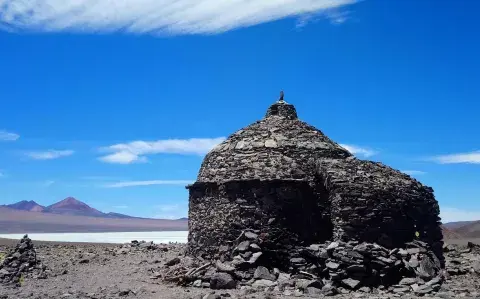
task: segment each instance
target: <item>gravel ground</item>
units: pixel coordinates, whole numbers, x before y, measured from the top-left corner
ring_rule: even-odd
[[[158,279],[151,279],[152,273],[164,269],[165,263],[176,257],[183,257],[184,245],[165,245],[153,250],[145,248],[123,248],[119,245],[105,244],[91,244],[81,243],[71,244],[48,242],[34,242],[37,249],[38,257],[48,268],[47,279],[40,279],[32,277],[24,277],[20,287],[0,285],[0,299],[25,298],[123,298],[179,298],[203,298],[214,291],[208,289],[194,288],[185,288],[165,283]],[[465,274],[451,277],[442,287],[440,291],[433,296],[422,298],[480,298],[480,275],[474,274]],[[295,296],[287,296],[259,291],[253,293],[242,290],[227,290],[214,292],[221,297],[210,296],[209,298],[299,298]],[[393,294],[359,293],[336,295],[335,298],[399,298],[400,296]],[[0,240],[0,255],[14,245],[19,241]],[[320,298],[316,297],[301,296],[305,298]],[[416,298],[411,296],[401,298]]]

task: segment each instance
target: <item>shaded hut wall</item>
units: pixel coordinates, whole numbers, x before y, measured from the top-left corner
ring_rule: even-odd
[[[416,231],[420,232],[419,239],[431,245],[433,250],[439,259],[443,261],[442,248],[443,244],[440,223],[438,202],[435,200],[432,189],[423,185],[407,175],[378,163],[349,158],[349,164],[333,160],[325,160],[318,163],[319,180],[323,182],[328,191],[331,204],[331,215],[334,228],[334,239],[341,240],[350,240],[354,239],[362,241],[375,242],[388,248],[403,247],[406,243],[416,239]]]
[[[198,255],[208,258],[214,258],[220,246],[229,245],[246,229],[256,230],[260,240],[259,245],[267,259],[281,259],[282,252],[286,254],[294,246],[322,242],[332,238],[332,224],[330,220],[327,197],[322,186],[313,186],[308,182],[304,181],[260,180],[251,180],[247,181],[232,181],[221,183],[196,183],[188,187],[190,192],[189,203],[189,225],[188,248],[189,254]]]

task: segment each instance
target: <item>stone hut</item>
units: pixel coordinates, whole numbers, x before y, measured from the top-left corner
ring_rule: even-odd
[[[379,163],[357,159],[350,153],[314,127],[298,119],[295,107],[282,99],[269,107],[264,118],[238,131],[208,153],[203,162],[196,182],[189,186],[189,225],[188,254],[210,258],[218,257],[222,250],[226,252],[239,236],[248,232],[255,234],[260,240],[265,260],[280,267],[288,264],[288,253],[297,246],[306,246],[331,240],[375,242],[388,248],[400,247],[417,238],[429,244],[437,256],[442,260],[442,233],[440,228],[439,207],[432,190],[408,175]]]

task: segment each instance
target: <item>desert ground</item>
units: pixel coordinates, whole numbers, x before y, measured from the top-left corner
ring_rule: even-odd
[[[27,298],[72,298],[96,298],[100,299],[113,298],[175,298],[182,299],[195,298],[299,298],[293,294],[285,294],[279,292],[248,288],[231,290],[214,291],[206,288],[183,287],[164,282],[154,274],[164,272],[168,263],[176,258],[184,259],[185,244],[161,244],[153,245],[147,242],[134,245],[128,244],[105,244],[42,242],[34,241],[38,259],[46,266],[45,276],[26,275],[18,285],[0,285],[0,299]],[[423,298],[480,298],[480,275],[472,271],[460,275],[451,275],[437,293],[422,297]],[[466,269],[471,266],[473,260],[480,260],[480,254],[466,253],[464,244],[471,240],[456,240],[448,243],[457,243],[455,252],[446,253],[447,268],[456,263],[458,269],[462,267]],[[370,293],[355,292],[349,294],[346,290],[344,294],[336,295],[335,298],[416,298],[412,295],[404,295],[392,293],[385,291],[374,291]],[[13,248],[19,240],[0,239],[0,257]],[[323,294],[312,297],[302,295],[303,298],[322,298]]]

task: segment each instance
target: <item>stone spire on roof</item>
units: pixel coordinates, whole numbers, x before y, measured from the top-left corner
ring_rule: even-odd
[[[281,91],[280,96],[277,102],[270,106],[268,110],[267,111],[265,118],[267,118],[273,116],[278,116],[286,118],[291,120],[294,119],[298,119],[298,118],[295,107],[284,100],[284,93],[285,92]]]
[[[284,103],[286,103],[284,99],[284,94],[283,89],[280,93],[280,97],[278,101],[278,103],[286,104]]]

